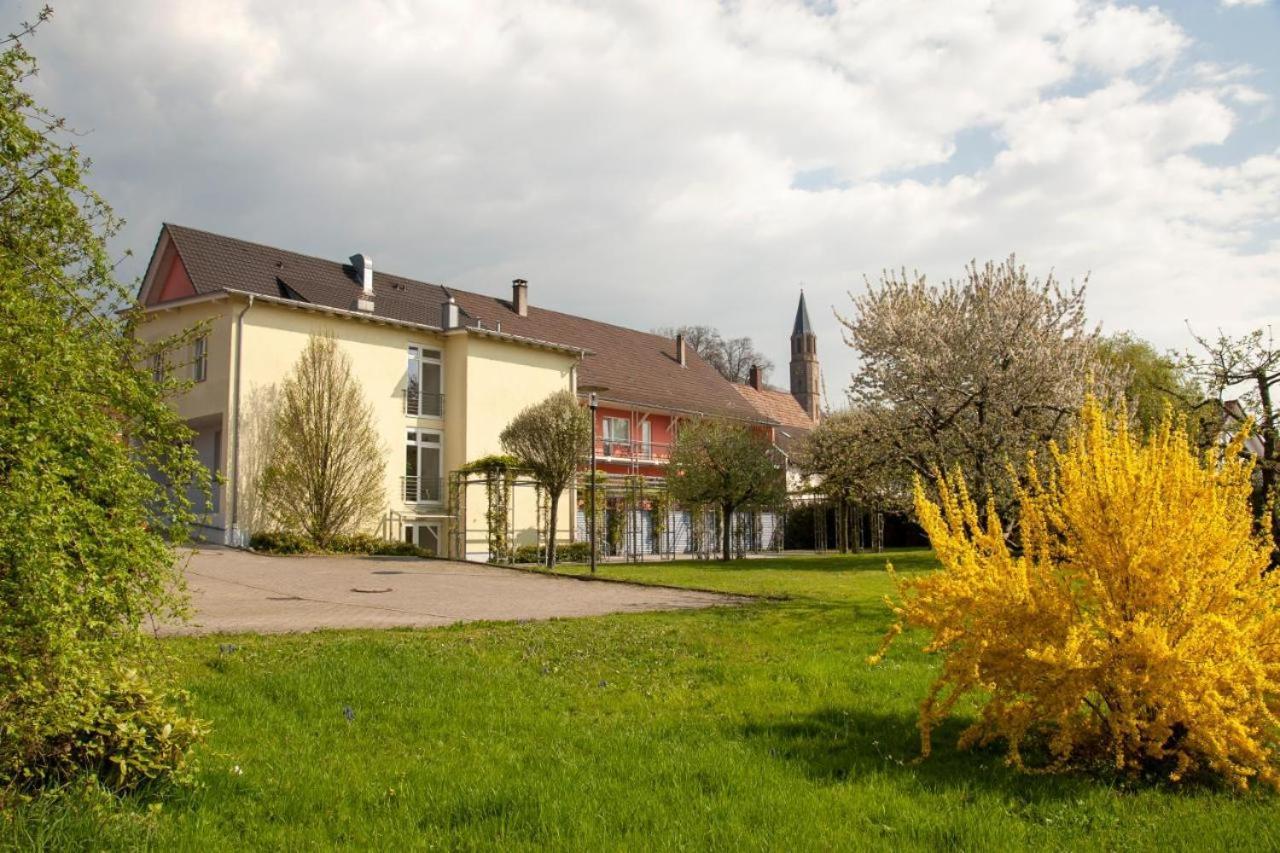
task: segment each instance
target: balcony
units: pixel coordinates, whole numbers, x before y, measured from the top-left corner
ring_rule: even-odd
[[[405,503],[438,503],[443,502],[443,480],[438,477],[401,476],[401,493]]]
[[[425,417],[442,418],[444,411],[444,395],[421,392],[411,388],[404,394],[405,406],[405,414],[410,417]]]
[[[596,439],[596,454],[598,459],[630,461],[649,463],[666,463],[670,457],[670,445],[652,442],[616,440],[601,438]]]

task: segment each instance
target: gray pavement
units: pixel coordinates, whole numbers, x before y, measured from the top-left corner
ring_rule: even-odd
[[[185,571],[196,616],[186,625],[158,627],[162,635],[247,632],[262,633],[299,632],[327,628],[431,627],[476,620],[534,620],[625,612],[689,609],[743,603],[742,597],[628,584],[554,577],[472,563],[377,557],[273,557],[225,548],[204,548],[190,555]]]

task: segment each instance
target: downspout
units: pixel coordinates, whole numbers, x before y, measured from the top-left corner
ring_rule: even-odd
[[[254,294],[250,293],[248,297],[248,303],[239,313],[236,320],[236,344],[233,397],[234,409],[234,418],[232,422],[232,450],[230,456],[233,468],[231,503],[231,515],[227,529],[235,539],[239,539],[240,533],[238,522],[238,503],[240,472],[239,438],[241,414],[241,376],[243,317],[254,304]],[[245,543],[237,541],[230,543],[238,547],[245,547]]]

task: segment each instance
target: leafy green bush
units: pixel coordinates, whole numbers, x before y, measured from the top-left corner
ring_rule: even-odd
[[[316,544],[300,533],[285,531],[262,531],[253,533],[250,538],[249,547],[255,551],[280,555],[311,553],[317,550]]]
[[[198,720],[175,714],[171,704],[185,701],[184,694],[154,688],[138,670],[121,668],[104,674],[100,683],[82,684],[76,693],[67,697],[61,714],[45,721],[53,724],[39,737],[25,739],[16,750],[5,750],[7,765],[0,772],[23,789],[63,783],[87,770],[113,791],[126,791],[163,777],[185,780],[189,771],[189,750],[205,736],[208,727]],[[38,713],[49,706],[43,703],[31,711]]]
[[[371,554],[379,556],[402,556],[433,557],[430,553],[408,542],[389,540],[380,540]]]
[[[145,317],[112,310],[130,302],[132,292],[115,281],[106,240],[119,226],[108,205],[83,183],[83,165],[75,146],[63,142],[61,121],[39,107],[23,89],[35,62],[15,39],[0,54],[0,379],[0,796],[58,783],[78,773],[94,773],[116,788],[180,773],[204,726],[184,715],[165,688],[155,639],[141,630],[146,617],[172,621],[185,613],[186,600],[172,542],[185,541],[197,516],[187,494],[209,494],[209,476],[192,447],[191,431],[166,400],[185,386],[173,377],[156,378],[142,365],[186,351],[195,332],[148,344],[137,332]]]
[[[570,543],[558,543],[556,549],[558,562],[579,563],[590,561],[590,544],[586,542],[572,542]],[[546,548],[540,546],[530,544],[517,547],[513,555],[513,563],[546,563]]]
[[[293,531],[261,531],[253,534],[250,539],[250,548],[255,551],[278,555],[307,554],[354,554],[388,556],[406,556],[429,557],[429,553],[408,542],[383,539],[367,533],[332,536],[327,547],[323,548],[304,534]]]

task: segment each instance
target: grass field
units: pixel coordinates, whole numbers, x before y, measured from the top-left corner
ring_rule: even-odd
[[[112,805],[77,788],[0,817],[0,839],[11,845],[55,849],[151,846],[160,849],[326,848],[831,849],[1242,849],[1280,846],[1277,800],[1271,796],[1012,773],[994,752],[958,754],[950,746],[962,720],[942,732],[934,757],[918,765],[914,713],[935,665],[902,641],[878,668],[865,664],[887,625],[885,557],[866,556],[604,567],[604,576],[785,597],[738,608],[519,624],[481,624],[425,631],[335,632],[298,636],[166,640],[200,714],[215,724],[194,788]],[[900,571],[929,570],[932,558],[919,551],[891,555]]]

